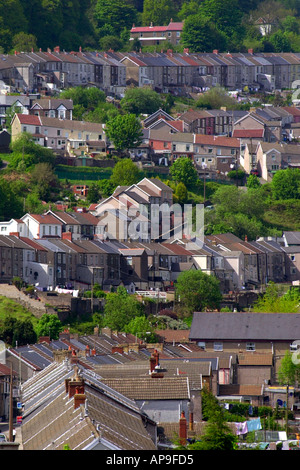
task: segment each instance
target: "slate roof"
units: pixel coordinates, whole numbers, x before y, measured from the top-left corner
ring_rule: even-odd
[[[283,234],[284,238],[285,238],[288,245],[300,245],[300,232],[294,231],[285,231]]]
[[[190,399],[189,385],[187,377],[162,377],[164,378],[140,377],[137,381],[136,376],[132,378],[126,378],[116,379],[112,378],[102,379],[103,383],[116,390],[128,397],[135,400],[173,400]]]
[[[193,341],[202,340],[236,340],[259,341],[292,341],[298,339],[300,334],[300,315],[293,313],[278,314],[274,313],[237,313],[194,312],[189,338]]]
[[[87,400],[85,410],[81,407],[74,409],[74,399],[68,397],[65,387],[65,380],[74,376],[73,366],[64,364],[53,364],[46,369],[24,383],[22,387],[22,400],[25,406],[22,427],[22,441],[24,450],[62,450],[67,443],[72,450],[81,450],[94,447],[100,442],[107,446],[119,450],[155,450],[155,446],[148,433],[145,426],[145,417],[133,401],[101,383],[97,377],[87,372],[81,372],[85,382],[85,388],[84,392]]]

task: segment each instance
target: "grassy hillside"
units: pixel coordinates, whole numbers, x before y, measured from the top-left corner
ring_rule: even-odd
[[[10,316],[17,318],[21,320],[30,319],[34,326],[38,320],[30,311],[18,303],[6,297],[0,296],[0,329],[5,317]]]

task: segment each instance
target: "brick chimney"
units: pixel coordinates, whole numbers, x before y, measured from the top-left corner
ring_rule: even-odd
[[[181,415],[179,422],[179,436],[180,444],[184,446],[185,444],[186,446],[187,434],[187,419],[186,421],[184,410],[183,412],[182,410]]]
[[[150,373],[153,373],[155,369],[156,361],[156,360],[153,354],[150,357]]]
[[[248,53],[251,54],[253,54],[253,49],[251,48],[252,49],[248,49]]]
[[[62,239],[63,239],[67,240],[72,241],[72,232],[63,232],[62,235]]]
[[[77,367],[75,367],[74,377],[65,380],[65,387],[66,393],[68,393],[69,398],[75,397],[74,398],[74,409],[78,408],[79,406],[85,402],[84,386],[84,382],[83,378],[79,376]]]
[[[84,393],[84,388],[82,392],[80,388],[76,388],[75,394],[74,397],[74,409],[77,409],[80,405],[84,405],[85,403],[86,397]]]
[[[218,54],[220,52],[216,49],[214,49],[213,52],[214,54]]]

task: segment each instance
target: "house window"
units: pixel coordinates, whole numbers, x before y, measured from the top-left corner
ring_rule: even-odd
[[[176,144],[173,144],[172,146],[172,150],[175,151],[176,151]]]
[[[62,135],[59,133],[62,131],[58,130],[57,131],[57,136],[58,136]]]
[[[295,255],[291,255],[290,259],[293,261],[295,261]]]
[[[250,342],[246,343],[246,351],[255,351],[255,343],[253,342]]]
[[[223,351],[223,343],[221,342],[214,342],[214,351]]]
[[[205,350],[205,342],[200,341],[200,342],[197,343],[200,348],[204,350]]]
[[[186,150],[187,152],[190,151],[190,145],[186,145]]]

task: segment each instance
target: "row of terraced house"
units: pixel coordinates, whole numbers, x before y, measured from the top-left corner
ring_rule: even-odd
[[[36,92],[56,90],[72,86],[85,85],[96,86],[104,90],[108,94],[121,94],[127,85],[140,86],[147,85],[160,92],[172,92],[183,95],[192,91],[198,91],[204,88],[219,85],[231,90],[242,89],[246,86],[252,89],[260,89],[271,92],[275,89],[291,89],[296,81],[300,79],[300,53],[254,53],[252,49],[245,53],[221,53],[215,50],[210,53],[192,53],[186,48],[183,53],[175,53],[170,48],[166,51],[158,50],[152,53],[103,51],[86,52],[81,50],[66,52],[57,47],[53,50],[25,52],[16,52],[12,55],[0,54],[0,79],[8,89],[14,90]]]
[[[162,220],[166,223],[166,213],[160,212],[158,219],[158,233],[152,231],[153,223],[151,206],[157,205],[161,208],[172,205],[173,197],[171,189],[159,180],[146,178],[129,187],[118,187],[113,195],[84,211],[67,212],[53,208],[41,215],[27,213],[19,219],[12,219],[7,222],[0,222],[0,282],[7,283],[17,277],[44,290],[52,290],[59,286],[70,288],[86,290],[96,283],[108,291],[122,284],[131,293],[158,289],[163,292],[173,288],[180,273],[189,270],[200,270],[218,277],[223,293],[258,289],[270,281],[297,283],[300,278],[300,233],[284,232],[282,237],[275,239],[242,240],[230,233],[203,237],[198,234],[188,235],[183,232],[179,235],[172,212],[170,211],[169,234],[161,230]]]

